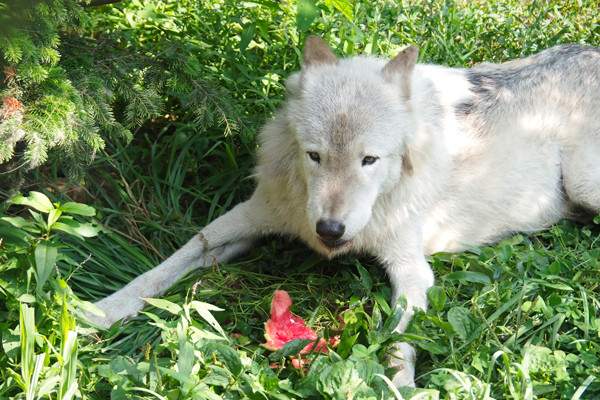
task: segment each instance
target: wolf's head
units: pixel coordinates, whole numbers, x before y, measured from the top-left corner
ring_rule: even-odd
[[[402,174],[412,174],[412,168],[407,144],[415,129],[409,102],[411,95],[411,77],[417,58],[417,48],[409,47],[390,61],[369,57],[338,59],[322,39],[312,36],[307,39],[304,50],[304,64],[302,70],[288,79],[290,95],[287,110],[287,119],[296,139],[308,196],[307,217],[322,245],[331,252],[343,249],[364,229],[371,219],[374,206],[381,196],[391,191],[398,183]]]

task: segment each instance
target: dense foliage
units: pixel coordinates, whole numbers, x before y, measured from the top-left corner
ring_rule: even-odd
[[[480,248],[461,254],[438,254],[430,258],[438,282],[429,292],[430,310],[416,314],[404,338],[419,347],[417,382],[422,389],[398,391],[387,383],[386,358],[392,343],[400,338],[392,329],[403,311],[401,305],[389,305],[390,288],[377,264],[367,259],[323,260],[295,243],[268,242],[234,265],[220,265],[186,277],[129,324],[99,332],[75,313],[158,263],[186,241],[199,228],[250,194],[254,132],[277,108],[285,94],[283,81],[300,66],[301,45],[308,34],[322,35],[340,55],[365,53],[391,56],[408,43],[419,46],[421,60],[463,68],[482,61],[498,62],[533,53],[563,41],[600,46],[600,18],[595,1],[394,2],[381,0],[300,0],[296,2],[212,0],[148,1],[0,0],[0,60],[3,76],[0,85],[0,325],[0,398],[298,399],[305,398],[591,399],[600,397],[600,298],[598,225],[584,226],[564,221],[533,237],[516,236],[495,246]],[[325,338],[341,334],[341,343],[327,354],[311,354],[307,368],[296,370],[290,362],[307,343],[293,343],[274,353],[260,347],[274,290],[286,289],[294,300],[293,310]],[[26,194],[9,199],[9,188],[21,187]]]
[[[96,153],[104,149],[106,140],[131,141],[132,131],[150,119],[168,114],[173,107],[184,107],[187,114],[193,117],[198,131],[217,124],[223,124],[228,134],[237,129],[238,121],[234,108],[223,90],[207,81],[210,55],[209,47],[202,39],[206,39],[191,20],[198,16],[195,2],[166,2],[162,4],[133,5],[99,9],[97,13],[84,11],[85,2],[79,3],[73,0],[32,0],[24,3],[16,1],[3,4],[5,15],[18,17],[14,24],[9,21],[0,40],[0,66],[4,71],[0,133],[0,173],[20,176],[26,170],[39,166],[51,156],[71,178],[81,178],[84,167],[92,161]]]

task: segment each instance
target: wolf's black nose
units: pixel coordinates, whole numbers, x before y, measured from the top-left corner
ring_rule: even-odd
[[[345,231],[345,226],[342,222],[334,220],[322,220],[317,221],[316,227],[316,231],[320,237],[326,240],[336,240],[342,237]]]

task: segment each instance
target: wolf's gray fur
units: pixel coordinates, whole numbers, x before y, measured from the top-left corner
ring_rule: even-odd
[[[466,71],[416,63],[417,51],[411,46],[389,62],[372,56],[338,60],[323,40],[311,36],[305,44],[303,69],[288,79],[289,96],[284,108],[261,131],[256,173],[257,187],[253,196],[207,226],[169,259],[96,304],[105,315],[87,315],[103,328],[136,314],[144,305],[143,298],[156,296],[193,268],[228,260],[249,249],[257,238],[269,234],[297,237],[322,254],[331,257],[351,251],[375,255],[387,271],[395,298],[404,294],[410,306],[398,329],[404,330],[414,307],[427,308],[426,289],[433,284],[433,274],[423,255],[441,251],[460,251],[467,245],[489,243],[516,232],[532,232],[546,228],[576,207],[600,213],[600,50],[591,47],[560,46],[528,58],[497,65],[484,64]],[[410,346],[401,342],[393,364],[400,368],[393,381],[398,385],[413,385],[415,352]]]

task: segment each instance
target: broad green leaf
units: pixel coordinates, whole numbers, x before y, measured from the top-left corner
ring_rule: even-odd
[[[96,211],[94,207],[85,204],[73,202],[69,202],[62,204],[59,208],[62,212],[72,214],[87,216],[92,216],[96,215]]]
[[[510,258],[512,254],[512,248],[509,244],[505,244],[501,246],[500,251],[498,254],[498,260],[502,263],[506,263]]]
[[[15,196],[11,201],[12,204],[23,205],[31,207],[39,211],[44,213],[48,213],[55,208],[47,196],[39,192],[31,191],[27,197],[20,195]]]
[[[31,224],[29,221],[22,217],[14,216],[16,217],[1,217],[0,220],[4,221],[13,226],[17,228],[25,228],[30,226]]]
[[[317,9],[315,0],[298,0],[297,5],[297,25],[299,30],[304,30],[308,29],[317,15]]]
[[[391,309],[389,305],[382,294],[378,292],[373,292],[372,295],[377,304],[380,306],[382,311],[388,316],[391,314]]]
[[[160,309],[165,310],[173,314],[179,314],[183,310],[181,306],[177,304],[164,299],[150,298],[143,298],[142,300],[155,307]]]
[[[364,345],[360,344],[357,344],[353,346],[352,350],[352,354],[357,357],[360,358],[365,358],[369,357],[370,354],[368,350]]]
[[[191,375],[192,370],[194,363],[196,359],[194,352],[194,348],[193,344],[189,341],[184,341],[180,343],[179,353],[177,361],[177,367],[179,372],[185,375]]]
[[[191,377],[187,375],[185,375],[171,368],[167,368],[159,366],[158,365],[158,370],[163,374],[171,377],[178,381],[182,386],[185,385],[192,385],[194,382],[193,376]],[[206,396],[208,397],[206,398],[212,398],[210,397]],[[181,397],[177,397],[175,398],[179,398]]]
[[[455,331],[450,323],[444,320],[437,316],[435,316],[431,318],[431,322],[436,326],[444,330],[448,335],[452,335],[452,337],[455,333]]]
[[[219,343],[209,342],[199,347],[201,347],[202,352],[208,356],[209,355],[216,354],[216,359],[223,363],[232,374],[234,377],[239,375],[243,371],[243,366],[240,357],[236,350],[232,347],[228,345]]]
[[[230,371],[226,368],[220,365],[216,365],[212,364],[210,368],[210,372],[208,374],[204,379],[204,382],[209,385],[215,387],[221,387],[225,388],[231,385],[232,375]]]
[[[372,288],[372,280],[369,274],[366,270],[360,263],[356,262],[356,266],[358,270],[361,280],[361,282],[364,288],[367,293],[370,293]]]
[[[17,300],[20,302],[25,303],[32,304],[30,303],[35,303],[37,299],[36,298],[34,295],[25,293],[20,296],[19,296]]]
[[[20,310],[21,360],[21,375],[26,386],[29,387],[34,366],[34,358],[35,354],[34,350],[35,336],[35,312],[33,308],[31,308],[25,304],[21,303]]]
[[[318,389],[323,395],[327,395],[333,398],[339,398],[336,395],[336,391],[345,389],[354,382],[360,384],[362,380],[360,378],[352,362],[346,360],[346,361],[339,362],[326,369],[320,376]]]
[[[531,372],[550,372],[558,366],[562,361],[553,356],[553,353],[551,349],[546,347],[532,345],[528,345],[523,350],[522,366]]]
[[[384,366],[370,359],[360,359],[358,360],[354,360],[354,365],[359,374],[359,376],[367,382],[367,383],[371,383],[371,381],[376,374],[385,374]],[[370,354],[371,353],[376,350],[377,345],[374,349],[371,345],[368,350]]]
[[[222,336],[227,339],[229,338],[222,328],[218,322],[211,313],[210,311],[224,311],[224,310],[211,304],[198,301],[192,301],[191,305],[206,322],[207,322]]]
[[[371,330],[381,331],[382,327],[382,315],[380,309],[380,308],[376,302],[373,307],[371,322]]]
[[[336,351],[342,358],[346,358],[351,351],[355,343],[359,336],[360,332],[353,334],[350,333],[350,330],[346,329],[342,333],[340,340],[340,342],[337,347]]]
[[[37,244],[34,254],[35,254],[36,271],[37,275],[37,289],[42,291],[42,288],[45,283],[54,269],[54,267],[58,254],[58,250],[51,241],[43,240]]]
[[[28,233],[24,230],[19,229],[15,229],[11,227],[0,227],[0,237],[3,241],[2,245],[6,247],[10,247],[14,250],[27,250],[31,241],[33,240],[33,236]]]
[[[474,316],[471,311],[463,307],[453,307],[448,313],[448,320],[459,337],[464,340],[468,339],[471,335],[480,328],[482,321]]]
[[[384,323],[383,330],[384,333],[391,333],[395,330],[403,316],[405,312],[406,302],[403,298],[399,298],[396,302],[393,309],[391,314]]]
[[[561,270],[561,263],[557,261],[554,261],[549,265],[548,270],[552,275],[559,275],[559,274]]]
[[[7,329],[2,332],[2,341],[1,348],[4,353],[11,361],[13,363],[17,364],[18,357],[22,349],[21,344],[20,332],[20,328],[14,329],[16,330]]]
[[[353,21],[354,18],[353,7],[352,3],[348,0],[325,0],[324,4],[329,7],[333,7],[342,13],[348,20]]]
[[[62,218],[61,220],[56,222],[52,227],[53,228],[75,236],[80,238],[85,237],[93,237],[97,236],[102,229],[101,227],[93,225],[90,223],[81,223],[72,219]]]
[[[324,370],[319,378],[318,389],[325,397],[337,400],[368,398],[376,398],[375,390],[368,387],[364,379],[360,374],[354,362],[345,360],[334,364],[330,367]],[[361,369],[364,373],[364,367],[361,362]],[[383,373],[383,367],[380,369],[379,373]]]
[[[548,303],[551,307],[555,307],[561,304],[562,303],[562,299],[558,294],[554,293],[550,295],[550,296],[548,299]]]
[[[435,354],[448,354],[450,350],[449,346],[445,343],[427,342],[422,341],[417,343],[417,346],[425,350],[430,353]]]
[[[256,28],[254,23],[248,23],[244,28],[240,36],[240,40],[239,49],[240,53],[244,53],[254,36]]]
[[[59,219],[62,214],[62,211],[59,209],[52,209],[48,214],[48,220],[47,225],[50,227],[52,227],[55,222]]]
[[[484,284],[490,284],[490,278],[486,275],[482,273],[469,271],[456,271],[450,273],[445,276],[446,279],[451,280],[455,280],[469,282]]]
[[[40,383],[38,387],[38,398],[42,398],[50,393],[55,389],[56,385],[60,383],[61,377],[57,375],[52,377],[51,377],[41,382]]]
[[[427,289],[427,297],[430,304],[433,309],[438,312],[442,311],[443,308],[446,302],[446,294],[444,289],[439,286],[433,286]]]
[[[287,357],[294,356],[298,354],[308,345],[315,342],[314,340],[310,339],[293,339],[283,345],[282,352],[282,357]]]

